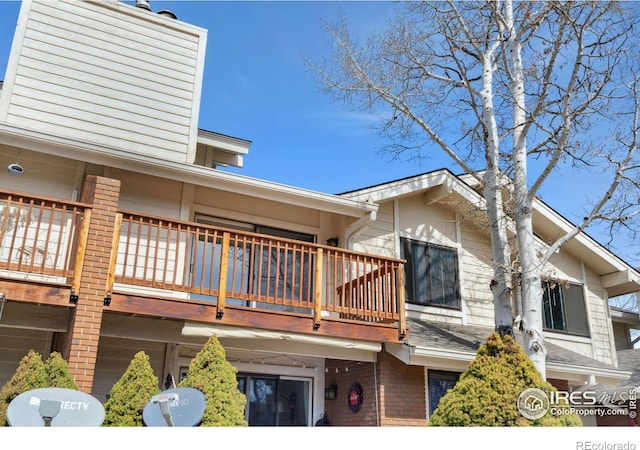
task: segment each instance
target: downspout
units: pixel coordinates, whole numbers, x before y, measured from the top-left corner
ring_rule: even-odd
[[[377,217],[377,211],[371,211],[364,217],[359,219],[355,222],[347,227],[345,231],[345,239],[346,249],[353,250],[353,239],[359,235],[374,222],[376,221]]]
[[[374,360],[373,365],[374,385],[375,399],[376,415],[377,427],[380,427],[380,419],[379,396],[379,389],[377,377],[377,362],[375,361]]]

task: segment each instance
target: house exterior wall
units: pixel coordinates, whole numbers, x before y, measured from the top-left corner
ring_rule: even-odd
[[[77,200],[79,189],[81,184],[84,165],[78,161],[6,146],[0,144],[0,165],[3,169],[0,173],[0,186],[6,189],[37,195],[46,195],[50,197],[71,200]],[[5,168],[14,163],[18,163],[25,169],[21,175],[10,174]]]
[[[395,257],[400,257],[399,238],[404,237],[450,247],[457,250],[462,301],[460,311],[436,307],[407,304],[406,309],[411,317],[425,320],[493,327],[493,301],[489,285],[493,272],[491,264],[491,244],[487,236],[470,220],[461,219],[454,211],[443,204],[426,204],[424,193],[402,197],[395,201],[381,202],[377,219],[357,237],[355,249],[368,252],[393,253]],[[551,279],[568,281],[583,286],[590,336],[586,337],[548,331],[545,336],[549,341],[596,360],[615,365],[615,350],[612,346],[611,322],[608,313],[606,292],[602,286],[600,279],[587,264],[565,251],[561,251],[553,256],[543,271],[543,275]],[[517,312],[517,304],[513,309]]]
[[[630,340],[629,329],[627,325],[623,323],[618,322],[614,322],[612,325],[616,350],[622,350],[631,348],[631,344]]]
[[[205,30],[119,2],[29,1],[22,5],[0,103],[0,121],[21,127],[102,146],[105,153],[129,153],[178,162],[193,162],[195,155],[200,92],[207,34]]]
[[[328,359],[326,362],[327,372],[325,376],[325,386],[337,385],[337,395],[335,400],[325,400],[325,417],[329,420],[331,425],[346,426],[379,426],[378,411],[378,400],[376,392],[376,367],[374,363],[358,363],[353,361],[337,360]],[[364,398],[361,409],[355,412],[350,409],[348,395],[350,387],[357,382],[362,388]]]
[[[376,219],[363,229],[363,231],[352,238],[352,245],[354,250],[391,257],[399,257],[400,255],[396,243],[397,239],[396,235],[395,218],[396,205],[392,202],[382,202],[379,207],[377,214]]]
[[[460,227],[459,266],[462,292],[464,323],[469,324],[492,327],[494,326],[494,309],[492,293],[489,286],[493,276],[493,269],[491,265],[491,244],[487,238],[479,233],[476,227],[470,222],[461,220]]]
[[[407,365],[386,352],[382,352],[377,362],[378,368],[379,393],[380,401],[380,426],[426,426],[426,417],[427,405],[426,407],[425,376],[426,371],[424,367]]]
[[[22,359],[31,349],[37,352],[46,359],[49,356],[52,343],[52,337],[53,333],[43,330],[22,329],[18,330],[0,327],[0,387],[4,385],[15,373],[19,363]]]
[[[557,254],[553,256],[543,271],[543,275],[555,280],[566,281],[577,284],[582,285],[587,311],[587,319],[589,323],[589,338],[554,332],[547,332],[546,337],[549,341],[591,358],[610,364],[615,364],[615,349],[612,345],[612,334],[611,321],[608,313],[607,296],[599,277],[590,269],[586,263],[576,258],[567,252],[562,250]]]
[[[193,202],[191,206],[192,215],[197,213],[252,224],[268,226],[317,235],[320,243],[323,243],[322,238],[328,238],[331,232],[330,222],[322,212],[294,205],[279,203],[273,201],[262,199],[258,195],[254,197],[228,192],[217,192],[203,187],[195,186],[193,196]]]
[[[104,403],[108,399],[108,395],[115,384],[123,375],[138,352],[142,351],[147,354],[154,374],[158,379],[159,388],[164,389],[163,371],[167,344],[162,342],[143,340],[117,338],[108,336],[101,336],[96,361],[96,374],[91,393],[95,397]]]

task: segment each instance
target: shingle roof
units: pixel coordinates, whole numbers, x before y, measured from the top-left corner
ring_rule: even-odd
[[[480,346],[494,330],[490,327],[451,324],[412,319],[408,319],[407,324],[410,330],[408,342],[410,346],[425,348],[442,349],[463,352],[475,353]],[[616,370],[613,366],[588,357],[546,341],[547,355],[547,361],[559,364],[585,367],[589,367]],[[522,343],[522,336],[516,332],[516,340]]]
[[[619,368],[632,372],[631,377],[623,382],[624,385],[640,386],[640,349],[630,349],[626,350],[621,350],[617,352],[618,362]]]

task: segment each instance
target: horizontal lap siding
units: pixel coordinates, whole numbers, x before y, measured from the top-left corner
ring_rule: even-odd
[[[103,402],[108,398],[106,398],[115,384],[125,373],[136,353],[143,351],[149,356],[151,365],[155,375],[159,380],[159,386],[165,381],[161,380],[164,363],[166,344],[157,342],[115,338],[103,336],[100,339],[96,365],[96,373],[92,393],[97,398]],[[164,385],[158,387],[164,390]]]
[[[125,8],[111,8],[87,2],[59,2],[34,2],[30,13],[11,95],[6,122],[116,149],[174,161],[185,162],[197,113],[194,109],[197,86],[200,36],[142,19]]]
[[[20,329],[13,329],[0,327],[0,387],[4,386],[14,375],[23,357],[27,355],[30,350],[38,352],[44,360],[49,357],[50,343],[49,335],[48,331]]]
[[[613,363],[612,352],[616,350],[611,348],[611,335],[610,320],[607,313],[608,308],[604,290],[601,285],[599,277],[587,270],[587,296],[588,314],[590,321],[590,334],[593,347],[593,357],[598,360],[607,363]]]
[[[607,301],[605,292],[601,284],[600,278],[587,267],[583,271],[581,262],[569,253],[561,249],[559,253],[553,256],[543,271],[543,275],[555,280],[567,281],[585,286],[585,305],[587,309],[587,316],[589,321],[590,343],[578,342],[572,342],[571,335],[565,339],[561,333],[554,333],[550,340],[573,350],[579,353],[606,363],[612,363],[611,348],[610,320],[607,311]]]
[[[179,219],[182,197],[183,183],[163,178],[116,169],[111,169],[110,176],[121,181],[121,187],[119,203],[119,209],[166,218]]]
[[[386,257],[399,257],[395,250],[394,229],[393,203],[389,202],[380,205],[376,220],[359,235],[355,239],[354,246],[354,250],[361,251]]]
[[[459,256],[459,261],[462,277],[462,291],[463,301],[466,308],[467,323],[471,325],[477,325],[494,326],[494,311],[493,298],[489,286],[493,273],[491,262],[491,245],[489,241],[478,234],[475,228],[469,226],[463,221],[461,225],[462,229],[461,236],[461,250]]]

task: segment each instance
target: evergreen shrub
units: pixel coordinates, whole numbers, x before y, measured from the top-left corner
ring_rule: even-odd
[[[508,336],[502,338],[494,332],[478,350],[476,357],[469,365],[454,387],[447,392],[441,399],[429,422],[428,426],[581,426],[581,421],[577,414],[555,415],[548,413],[540,419],[532,420],[523,417],[519,411],[517,402],[520,395],[526,388],[537,388],[547,393],[556,390],[552,385],[544,380],[528,356],[512,337]]]
[[[105,418],[102,426],[113,427],[140,427],[144,425],[142,414],[145,407],[152,397],[160,392],[158,379],[153,372],[149,357],[144,351],[137,352],[125,372],[112,388],[108,400],[104,405],[105,411]]]
[[[34,389],[50,387],[50,381],[43,361],[40,354],[31,349],[21,360],[15,373],[12,377],[0,390],[0,426],[7,426],[7,421],[6,412],[11,401],[16,397],[24,392]]]
[[[201,426],[247,426],[244,414],[244,410],[246,403],[246,396],[239,391],[236,377],[237,369],[227,361],[224,349],[215,335],[212,335],[202,349],[193,359],[189,367],[186,378],[180,382],[179,387],[189,387],[198,389],[204,394],[207,402]]]

